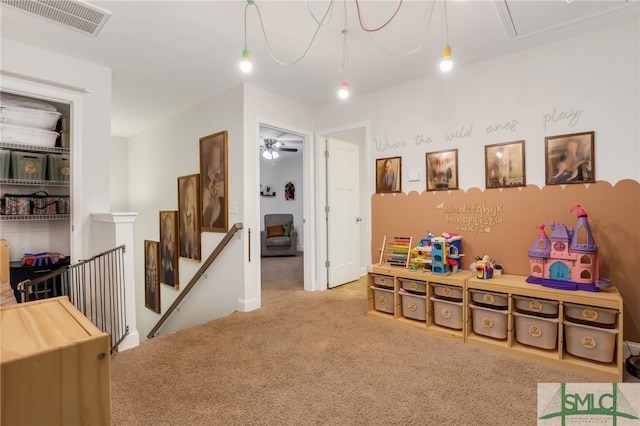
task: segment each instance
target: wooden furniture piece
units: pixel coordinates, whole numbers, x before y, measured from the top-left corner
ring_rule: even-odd
[[[1,335],[0,339],[1,385],[0,423],[8,425],[44,424],[49,425],[111,425],[109,334],[101,331],[74,307],[65,296],[4,307],[0,309]]]
[[[367,316],[379,320],[424,331],[437,336],[446,337],[474,345],[560,366],[616,382],[623,382],[623,301],[616,287],[604,288],[599,292],[559,290],[528,283],[525,276],[507,275],[496,276],[490,279],[479,279],[470,271],[461,271],[455,274],[443,275],[397,267],[383,267],[373,264],[369,269],[369,276]],[[566,311],[570,305],[584,306],[588,311],[602,309],[614,313],[613,328],[601,330],[615,334],[612,346],[605,351],[613,350],[612,361],[600,361],[570,354],[567,350]],[[516,318],[522,314],[516,307],[516,298],[529,298],[557,304],[558,312],[555,319],[549,319],[556,332],[550,348],[535,344],[522,344],[516,335]],[[504,332],[480,334],[474,331],[473,311],[492,308],[481,302],[473,302],[473,292],[479,293],[488,292],[502,295],[506,302],[504,307],[495,308],[496,324],[505,320]],[[450,294],[450,289],[460,289],[463,295],[460,302],[439,303],[438,299],[448,302],[435,291],[442,292],[442,284]],[[416,301],[424,300],[424,308],[417,302],[412,308],[424,309],[424,320],[413,312],[407,314],[407,304],[402,302],[406,296]],[[462,312],[463,327],[438,325],[457,314],[454,310],[460,308]],[[425,288],[424,295],[403,293],[403,285],[411,290]],[[494,326],[490,310],[479,321],[486,321],[488,326]],[[589,344],[587,335],[586,341],[572,342],[579,344]]]
[[[435,312],[433,299],[436,297],[434,284],[440,284],[458,288],[464,297],[465,282],[472,274],[468,271],[461,271],[457,273],[446,275],[437,274],[423,271],[413,271],[403,268],[373,265],[369,270],[368,303],[367,316],[380,320],[425,331],[435,335],[452,338],[460,341],[464,341],[464,330],[465,322],[463,316],[459,329],[443,326],[436,323],[437,316],[440,312]],[[380,305],[380,299],[376,300],[376,293],[380,297],[389,297],[393,299],[393,309],[382,311],[376,309],[376,305]],[[416,304],[418,309],[424,309],[423,315],[413,315],[416,313],[408,311],[413,307],[411,300]],[[424,294],[409,293],[424,287]],[[464,300],[459,306],[463,314]],[[411,292],[402,293],[403,286]],[[455,305],[451,305],[451,311],[455,310]],[[408,298],[411,302],[407,303],[404,298]],[[424,320],[416,319],[424,316]],[[419,303],[421,299],[425,303]]]
[[[616,287],[605,288],[598,292],[559,290],[525,282],[526,276],[502,275],[487,280],[474,278],[467,280],[467,290],[483,290],[508,294],[507,322],[508,326],[507,338],[503,340],[482,336],[473,332],[470,309],[467,304],[467,313],[466,342],[475,345],[561,366],[616,382],[622,382],[624,369],[623,358],[623,301]],[[566,349],[565,327],[563,323],[566,319],[565,311],[567,304],[577,304],[589,307],[610,309],[617,312],[615,322],[616,331],[612,362],[601,362],[569,354]],[[520,296],[558,302],[559,307],[557,338],[555,349],[546,349],[519,343],[516,338],[515,329],[515,299]],[[471,300],[469,294],[467,300]]]

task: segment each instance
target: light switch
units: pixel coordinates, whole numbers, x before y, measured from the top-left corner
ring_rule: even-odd
[[[422,180],[421,179],[421,169],[411,169],[413,170],[409,170],[408,177],[408,181],[413,182]]]
[[[237,202],[233,201],[232,200],[229,204],[229,210],[231,214],[237,214],[238,212],[238,206]]]

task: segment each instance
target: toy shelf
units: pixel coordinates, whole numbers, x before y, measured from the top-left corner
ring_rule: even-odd
[[[415,329],[437,336],[450,338],[473,345],[533,360],[560,366],[615,382],[622,382],[624,369],[623,356],[623,301],[616,287],[605,288],[598,292],[561,290],[528,283],[525,276],[507,275],[496,276],[490,279],[480,279],[468,270],[446,275],[423,271],[413,271],[403,267],[371,265],[369,269],[369,278],[367,316],[374,319]],[[613,352],[611,362],[601,361],[591,355],[577,356],[567,351],[567,327],[573,327],[572,322],[566,323],[568,305],[581,305],[585,308],[603,309],[614,314],[614,322],[608,330],[606,326],[589,328],[596,333],[600,330],[613,336],[614,342],[610,348]],[[533,328],[541,324],[556,335],[555,339],[548,340],[543,344],[531,343],[520,336],[527,344],[520,342],[516,333],[517,317],[522,322],[522,311],[516,309],[516,298],[523,297],[557,304],[558,312],[556,318],[529,316],[529,320],[534,317]],[[507,301],[507,306],[502,309],[494,309],[495,315],[506,320],[506,338],[486,334],[481,328],[477,334],[473,326],[473,310],[487,307],[479,307],[473,300],[472,291],[488,292],[503,295]],[[461,301],[436,311],[432,298],[438,298],[433,289],[439,285],[445,285],[462,290]],[[460,329],[447,327],[436,323],[438,315],[442,323],[442,314],[456,309],[461,305],[462,325]],[[424,294],[420,295],[403,292],[403,285],[407,280],[424,285]],[[416,301],[411,307],[412,311],[407,310],[403,298]],[[380,298],[386,299],[387,305],[381,311]],[[577,344],[586,344],[582,341]]]

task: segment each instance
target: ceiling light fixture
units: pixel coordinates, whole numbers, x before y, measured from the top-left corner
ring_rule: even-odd
[[[447,72],[451,70],[453,65],[451,58],[451,49],[449,43],[448,19],[447,14],[447,5],[446,0],[444,0],[444,9],[445,23],[446,39],[446,43],[444,51],[443,58],[440,64],[440,68],[443,72]]]
[[[269,150],[265,150],[262,155],[265,159],[272,160],[279,158],[279,153],[271,149],[267,149]]]
[[[348,98],[349,94],[349,90],[348,81],[349,80],[345,79],[342,84],[341,88],[339,90],[338,94],[340,98],[340,99],[344,99]]]
[[[240,67],[241,71],[245,73],[249,73],[252,69],[252,64],[249,57],[249,50],[245,48],[243,51],[242,58],[242,62],[241,60]]]

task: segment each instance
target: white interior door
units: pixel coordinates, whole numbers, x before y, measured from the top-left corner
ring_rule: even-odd
[[[330,288],[359,279],[360,267],[360,228],[361,224],[359,200],[360,196],[359,181],[359,150],[358,145],[330,138],[327,141],[327,231],[328,287]]]

